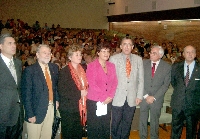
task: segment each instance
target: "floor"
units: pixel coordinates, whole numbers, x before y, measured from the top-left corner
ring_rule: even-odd
[[[171,132],[170,134],[171,130],[171,126],[166,126],[167,131],[166,131],[161,128],[159,130],[159,138],[162,139],[170,139]],[[139,136],[139,132],[137,131],[132,131],[131,130],[129,139],[140,139]],[[185,139],[186,131],[184,127],[182,134],[181,139]],[[82,139],[86,139],[88,138],[84,138]],[[150,138],[151,137],[147,138],[150,139]]]

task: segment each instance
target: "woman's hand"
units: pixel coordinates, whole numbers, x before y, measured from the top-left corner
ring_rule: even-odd
[[[103,103],[103,104],[107,104],[113,101],[112,100],[112,99],[113,98],[110,97],[106,98],[106,99]]]

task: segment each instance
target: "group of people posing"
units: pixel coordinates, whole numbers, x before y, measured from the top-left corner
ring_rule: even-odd
[[[185,47],[183,53],[185,61],[171,65],[162,60],[164,53],[162,46],[152,46],[150,53],[150,59],[142,60],[141,57],[131,53],[134,47],[132,39],[126,37],[122,39],[120,44],[121,52],[110,57],[110,47],[106,45],[102,45],[98,46],[96,52],[97,58],[89,64],[81,64],[82,58],[82,48],[77,45],[70,46],[67,54],[69,61],[68,65],[63,68],[59,71],[58,66],[50,62],[51,58],[51,50],[47,44],[41,44],[37,47],[36,52],[37,62],[32,65],[28,66],[22,71],[22,66],[20,61],[14,57],[16,50],[16,45],[15,40],[10,34],[2,34],[0,37],[0,47],[1,51],[0,58],[0,133],[0,139],[20,139],[22,135],[24,119],[27,130],[28,139],[51,139],[53,122],[56,111],[59,109],[61,117],[61,129],[63,139],[82,139],[82,130],[84,122],[82,113],[80,109],[80,104],[86,106],[87,128],[88,139],[110,139],[110,134],[112,139],[127,139],[129,138],[132,121],[135,111],[137,105],[140,105],[140,114],[139,131],[141,139],[146,139],[148,136],[147,122],[150,115],[150,135],[151,139],[159,139],[159,120],[164,100],[165,93],[171,83],[174,89],[171,100],[172,116],[172,124],[171,139],[179,139],[184,125],[186,125],[186,138],[191,139],[195,138],[196,130],[200,108],[200,65],[194,59],[196,56],[196,49],[190,45]]]

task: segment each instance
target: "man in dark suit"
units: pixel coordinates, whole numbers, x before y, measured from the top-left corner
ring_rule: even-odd
[[[0,37],[0,47],[1,51],[0,58],[0,139],[21,139],[22,135],[23,125],[23,120],[24,116],[23,107],[21,103],[20,92],[20,85],[21,79],[22,65],[20,60],[14,58],[13,55],[15,55],[16,51],[16,44],[14,38],[9,34],[2,34]]]
[[[194,58],[196,57],[196,50],[193,46],[189,45],[184,48],[183,56],[185,57],[185,61],[178,63],[177,63],[172,66],[171,83],[174,89],[174,91],[171,97],[172,117],[172,126],[171,139],[180,139],[183,127],[186,121],[186,139],[191,139],[195,138],[197,121],[196,114],[200,113],[199,112],[199,107],[195,107],[200,105],[195,105],[200,103],[200,67],[199,63],[195,62]]]
[[[30,139],[50,139],[51,137],[52,131],[52,127],[55,111],[58,107],[58,95],[57,90],[58,70],[58,66],[54,64],[49,62],[51,58],[51,51],[48,45],[39,45],[37,49],[36,55],[37,57],[37,62],[34,64],[25,68],[25,69],[22,76],[22,98],[25,110],[25,123],[27,127],[28,137]]]
[[[166,92],[168,89],[171,79],[171,66],[167,63],[161,59],[164,55],[164,51],[162,47],[160,46],[153,46],[151,49],[150,55],[150,59],[146,60],[143,61],[144,69],[144,98],[142,102],[141,104],[140,102],[140,122],[139,127],[140,135],[140,139],[147,139],[147,130],[148,132],[147,126],[149,115],[149,111],[150,113],[150,138],[153,139],[158,139],[159,137],[158,133],[159,125],[159,120],[161,113],[161,109],[163,105],[164,100],[164,96]]]

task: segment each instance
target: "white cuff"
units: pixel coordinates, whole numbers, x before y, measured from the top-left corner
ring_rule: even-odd
[[[150,95],[147,94],[142,97],[145,99]]]

